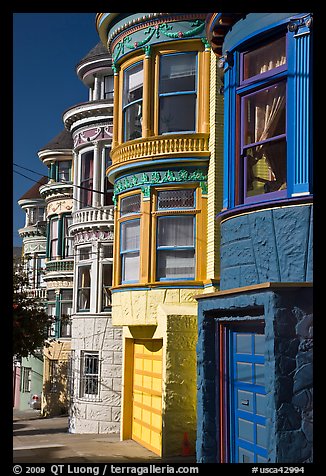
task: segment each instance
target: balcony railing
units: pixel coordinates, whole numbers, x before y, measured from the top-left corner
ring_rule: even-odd
[[[45,300],[46,298],[47,289],[45,288],[36,288],[28,290],[27,291],[27,296],[31,298],[42,299],[40,300]]]
[[[62,260],[52,261],[48,261],[46,264],[46,272],[56,272],[69,271],[73,271],[73,269],[74,263],[72,259],[64,259]]]
[[[88,208],[79,210],[73,213],[73,224],[85,223],[96,222],[102,222],[113,221],[113,205],[108,207],[98,208]]]
[[[154,136],[143,139],[138,139],[124,143],[114,148],[111,154],[113,166],[121,164],[131,160],[155,156],[171,156],[175,157],[186,156],[190,154],[198,156],[209,156],[209,134],[199,133],[195,134],[174,134]]]

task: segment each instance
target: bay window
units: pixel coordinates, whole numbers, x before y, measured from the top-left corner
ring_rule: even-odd
[[[124,71],[123,100],[123,117],[124,139],[126,141],[138,138],[142,136],[142,111],[143,89],[143,63],[139,62],[131,66]]]
[[[61,291],[60,314],[60,337],[71,337],[71,326],[72,304],[72,289],[62,289]]]
[[[161,55],[160,60],[159,91],[159,134],[171,132],[186,132],[184,131],[194,132],[196,128],[196,90],[197,52],[187,52],[185,53],[180,53]]]

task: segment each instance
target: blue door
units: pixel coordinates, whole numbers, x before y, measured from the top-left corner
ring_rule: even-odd
[[[257,331],[240,330],[230,329],[230,373],[231,413],[230,417],[231,427],[231,448],[232,462],[243,463],[251,463],[255,462],[262,463],[267,462],[266,404],[264,351],[265,347],[265,335]]]

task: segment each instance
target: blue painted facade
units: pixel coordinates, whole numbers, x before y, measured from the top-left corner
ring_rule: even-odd
[[[312,124],[312,15],[305,13],[250,13],[246,14],[209,14],[206,21],[206,33],[213,50],[224,61],[224,163],[223,210],[217,218],[220,222],[221,238],[220,255],[221,277],[220,292],[198,296],[197,393],[197,461],[201,463],[232,462],[264,462],[295,463],[312,462],[312,354],[313,344],[312,297],[313,253]],[[253,337],[264,334],[264,353],[263,358],[265,389],[267,399],[265,420],[260,419],[253,370],[252,379],[236,374],[234,362],[255,362],[254,346],[250,358],[238,355],[229,337],[238,331]],[[286,175],[280,188],[270,191],[269,186],[276,176],[267,179],[255,171],[254,181],[265,183],[263,192],[249,193],[247,167],[249,152],[254,155],[266,146],[267,159],[271,142],[285,144],[284,153],[276,154],[276,160],[283,160]],[[283,128],[277,135],[257,133],[258,120],[255,115],[255,139],[248,139],[253,115],[261,113],[257,108],[249,110],[250,101],[256,105],[263,95],[286,84],[283,109],[275,107],[275,114],[283,114]],[[262,48],[283,37],[286,59],[280,65],[268,67],[250,76],[244,65],[247,52],[262,55]],[[239,408],[234,391],[239,388],[241,395],[248,395],[247,408]],[[248,415],[247,423],[239,422],[239,416]],[[271,161],[267,160],[270,172],[276,172]],[[265,111],[265,124],[270,118]],[[259,435],[263,428],[263,440]]]

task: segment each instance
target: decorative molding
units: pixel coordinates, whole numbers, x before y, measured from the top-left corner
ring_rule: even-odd
[[[117,196],[121,193],[132,189],[136,187],[140,187],[143,194],[143,198],[149,198],[150,194],[150,187],[154,185],[166,183],[176,183],[199,182],[203,194],[207,194],[207,176],[202,169],[197,169],[192,171],[184,169],[179,170],[173,170],[153,171],[134,174],[117,180],[114,185],[113,201],[116,205]]]
[[[288,30],[289,31],[294,33],[295,35],[293,36],[298,36],[304,34],[309,34],[312,27],[313,21],[313,17],[312,13],[310,13],[306,15],[301,17],[291,18],[287,26]]]
[[[76,245],[88,242],[97,241],[113,241],[114,235],[113,231],[96,231],[90,230],[92,231],[87,231],[79,232],[74,235],[74,244]]]
[[[67,211],[71,211],[73,206],[72,199],[68,199],[70,200],[62,200],[49,203],[47,207],[47,214],[48,216],[52,214],[58,214],[63,213]]]
[[[52,280],[48,280],[46,284],[47,284],[47,289],[54,289],[67,288],[71,288],[73,287],[73,283],[72,279],[70,280],[64,280],[60,279],[56,280],[53,279],[53,276],[51,276]]]
[[[186,17],[184,18],[170,18],[158,19],[139,24],[121,34],[110,46],[112,53],[113,62],[114,64],[125,54],[130,50],[147,47],[149,43],[152,44],[161,40],[162,36],[170,39],[181,39],[195,37],[202,33],[205,27],[205,20],[196,18],[192,22]],[[144,53],[149,54],[148,48]],[[142,34],[142,39],[137,38]]]
[[[112,163],[113,166],[132,160],[154,156],[171,155],[175,156],[182,155],[195,154],[196,156],[209,155],[209,134],[199,133],[192,134],[182,134],[163,136],[153,136],[148,138],[138,139],[133,141],[129,141],[114,148],[111,153]]]

